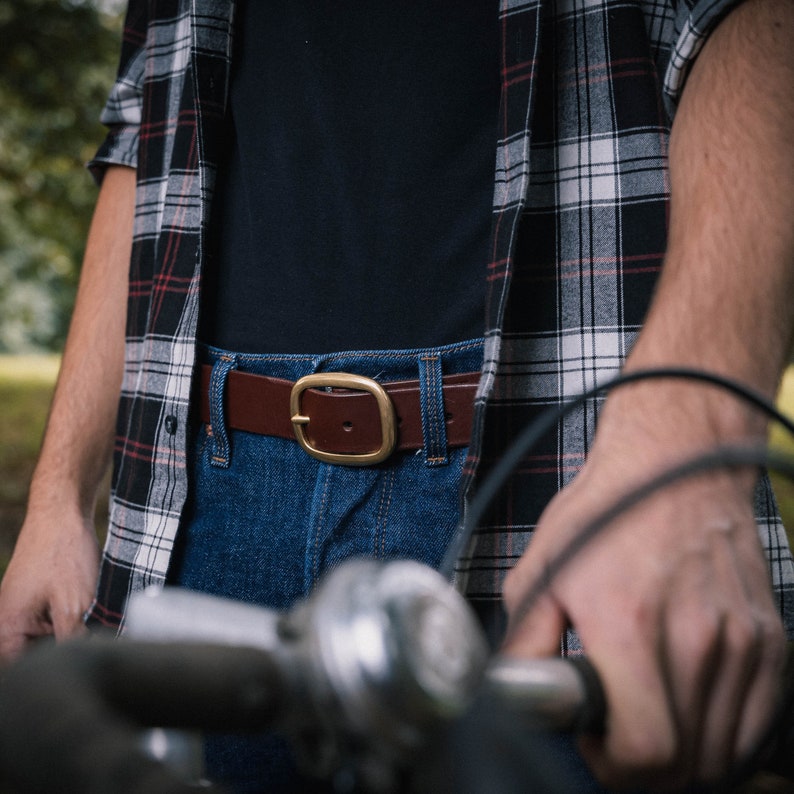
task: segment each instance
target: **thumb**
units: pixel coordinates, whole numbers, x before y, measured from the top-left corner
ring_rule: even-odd
[[[0,622],[0,662],[5,663],[11,662],[22,656],[34,640],[52,634],[52,628],[48,621],[33,616],[21,615]]]
[[[512,608],[508,605],[508,626],[502,650],[506,655],[526,657],[546,657],[559,655],[560,651],[561,636],[567,625],[565,612],[552,596],[545,594],[535,599],[529,608],[519,599]]]
[[[19,658],[25,650],[28,643],[28,638],[24,633],[18,632],[3,632],[0,636],[0,665],[8,664]]]

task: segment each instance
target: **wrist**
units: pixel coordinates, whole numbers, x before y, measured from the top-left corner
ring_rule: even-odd
[[[67,443],[60,444],[49,433],[45,438],[38,462],[32,476],[29,488],[28,509],[66,511],[73,517],[78,515],[92,523],[100,489],[103,485],[109,464],[110,453],[95,443],[84,449],[74,450],[74,445]],[[72,451],[64,454],[63,449]]]
[[[27,516],[39,516],[46,517],[57,525],[62,523],[72,525],[76,520],[87,525],[93,525],[93,518],[96,502],[96,491],[67,479],[57,479],[35,474],[30,485],[27,503]]]
[[[709,383],[672,377],[638,382],[617,389],[609,396],[599,417],[596,435],[589,459],[590,463],[609,461],[623,470],[627,478],[639,481],[695,457],[706,454],[722,446],[740,444],[763,444],[766,439],[766,418],[753,406],[748,404],[740,397]],[[757,478],[756,469],[742,468],[724,472],[741,492],[750,494]]]
[[[767,356],[755,356],[767,362],[764,368],[743,362],[741,355],[727,357],[725,351],[711,348],[705,343],[693,343],[691,334],[683,334],[691,340],[684,346],[672,328],[659,328],[660,318],[651,316],[643,333],[625,363],[624,373],[668,368],[682,370],[726,380],[726,385],[696,377],[674,376],[651,379],[617,389],[607,402],[615,413],[619,411],[630,418],[636,414],[653,414],[657,431],[663,434],[690,435],[695,442],[699,439],[715,443],[733,443],[743,441],[764,442],[769,416],[748,398],[730,388],[731,383],[771,402],[775,395],[782,367],[768,368]]]
[[[617,389],[607,399],[599,419],[599,435],[638,436],[648,443],[665,445],[671,443],[694,450],[704,449],[709,446],[731,444],[764,443],[766,436],[768,419],[764,412],[739,394],[713,383],[683,376],[671,375],[632,383]]]

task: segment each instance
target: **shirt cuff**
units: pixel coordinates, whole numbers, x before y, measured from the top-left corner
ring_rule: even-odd
[[[664,96],[668,111],[673,116],[682,93],[691,67],[709,36],[726,15],[744,0],[685,0],[679,4],[675,19],[675,38],[672,45],[670,58],[664,80]]]
[[[103,142],[92,159],[87,163],[87,167],[97,184],[101,184],[106,168],[113,165],[119,165],[133,168],[137,167],[139,128],[135,126],[122,126],[111,128]]]

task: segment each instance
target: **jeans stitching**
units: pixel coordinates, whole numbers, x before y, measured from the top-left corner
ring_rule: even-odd
[[[325,523],[325,507],[328,501],[328,494],[330,489],[331,475],[331,471],[330,467],[323,467],[325,475],[325,480],[320,505],[318,509],[317,522],[312,522],[315,526],[314,538],[311,567],[311,584],[313,585],[319,576],[319,569],[318,556],[321,531]]]
[[[383,557],[385,553],[386,531],[394,484],[396,474],[393,469],[386,472],[387,478],[384,482],[384,486],[381,495],[376,521],[376,525],[377,529],[375,546],[374,550],[375,556]],[[378,546],[380,546],[380,552],[378,555]],[[378,544],[378,535],[380,541]]]
[[[337,352],[326,354],[263,354],[239,353],[234,356],[238,363],[291,362],[310,362],[318,359],[322,362],[329,362],[347,358],[361,358],[366,359],[387,358],[405,360],[412,358],[419,354],[427,354],[430,350],[442,355],[453,355],[460,352],[464,352],[483,347],[483,339],[476,339],[432,348],[419,348],[407,350],[392,350],[360,351],[354,350]],[[212,346],[207,346],[207,350],[211,357],[228,360],[230,357]]]
[[[393,351],[389,350],[379,351],[347,351],[331,354],[324,360],[329,361],[352,357],[368,359],[375,359],[383,357],[388,358],[409,359],[416,356],[417,352],[427,355],[429,350],[437,351],[442,355],[453,355],[457,352],[463,352],[480,347],[483,343],[479,340],[463,343],[459,346],[455,345],[445,346],[430,349],[424,348],[406,351]]]

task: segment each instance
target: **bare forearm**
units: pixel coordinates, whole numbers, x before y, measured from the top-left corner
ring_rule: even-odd
[[[673,128],[670,153],[671,205],[669,244],[663,272],[648,320],[628,364],[635,367],[666,363],[685,363],[733,375],[773,395],[789,349],[794,325],[794,89],[794,5],[788,0],[749,0],[728,16],[715,32],[693,67]]]
[[[94,592],[98,566],[98,550],[92,517],[97,488],[109,459],[123,367],[123,348],[128,267],[134,209],[134,173],[128,169],[114,168],[106,174],[90,231],[76,305],[43,446],[31,486],[27,515],[0,588],[0,661],[19,655],[35,637],[52,634],[60,639],[82,631],[82,616]]]
[[[68,498],[87,514],[92,510],[97,487],[107,466],[111,450],[116,411],[123,369],[124,326],[126,313],[127,279],[134,207],[134,172],[125,168],[110,168],[105,177],[89,235],[76,304],[39,462],[31,486],[31,503]]]

